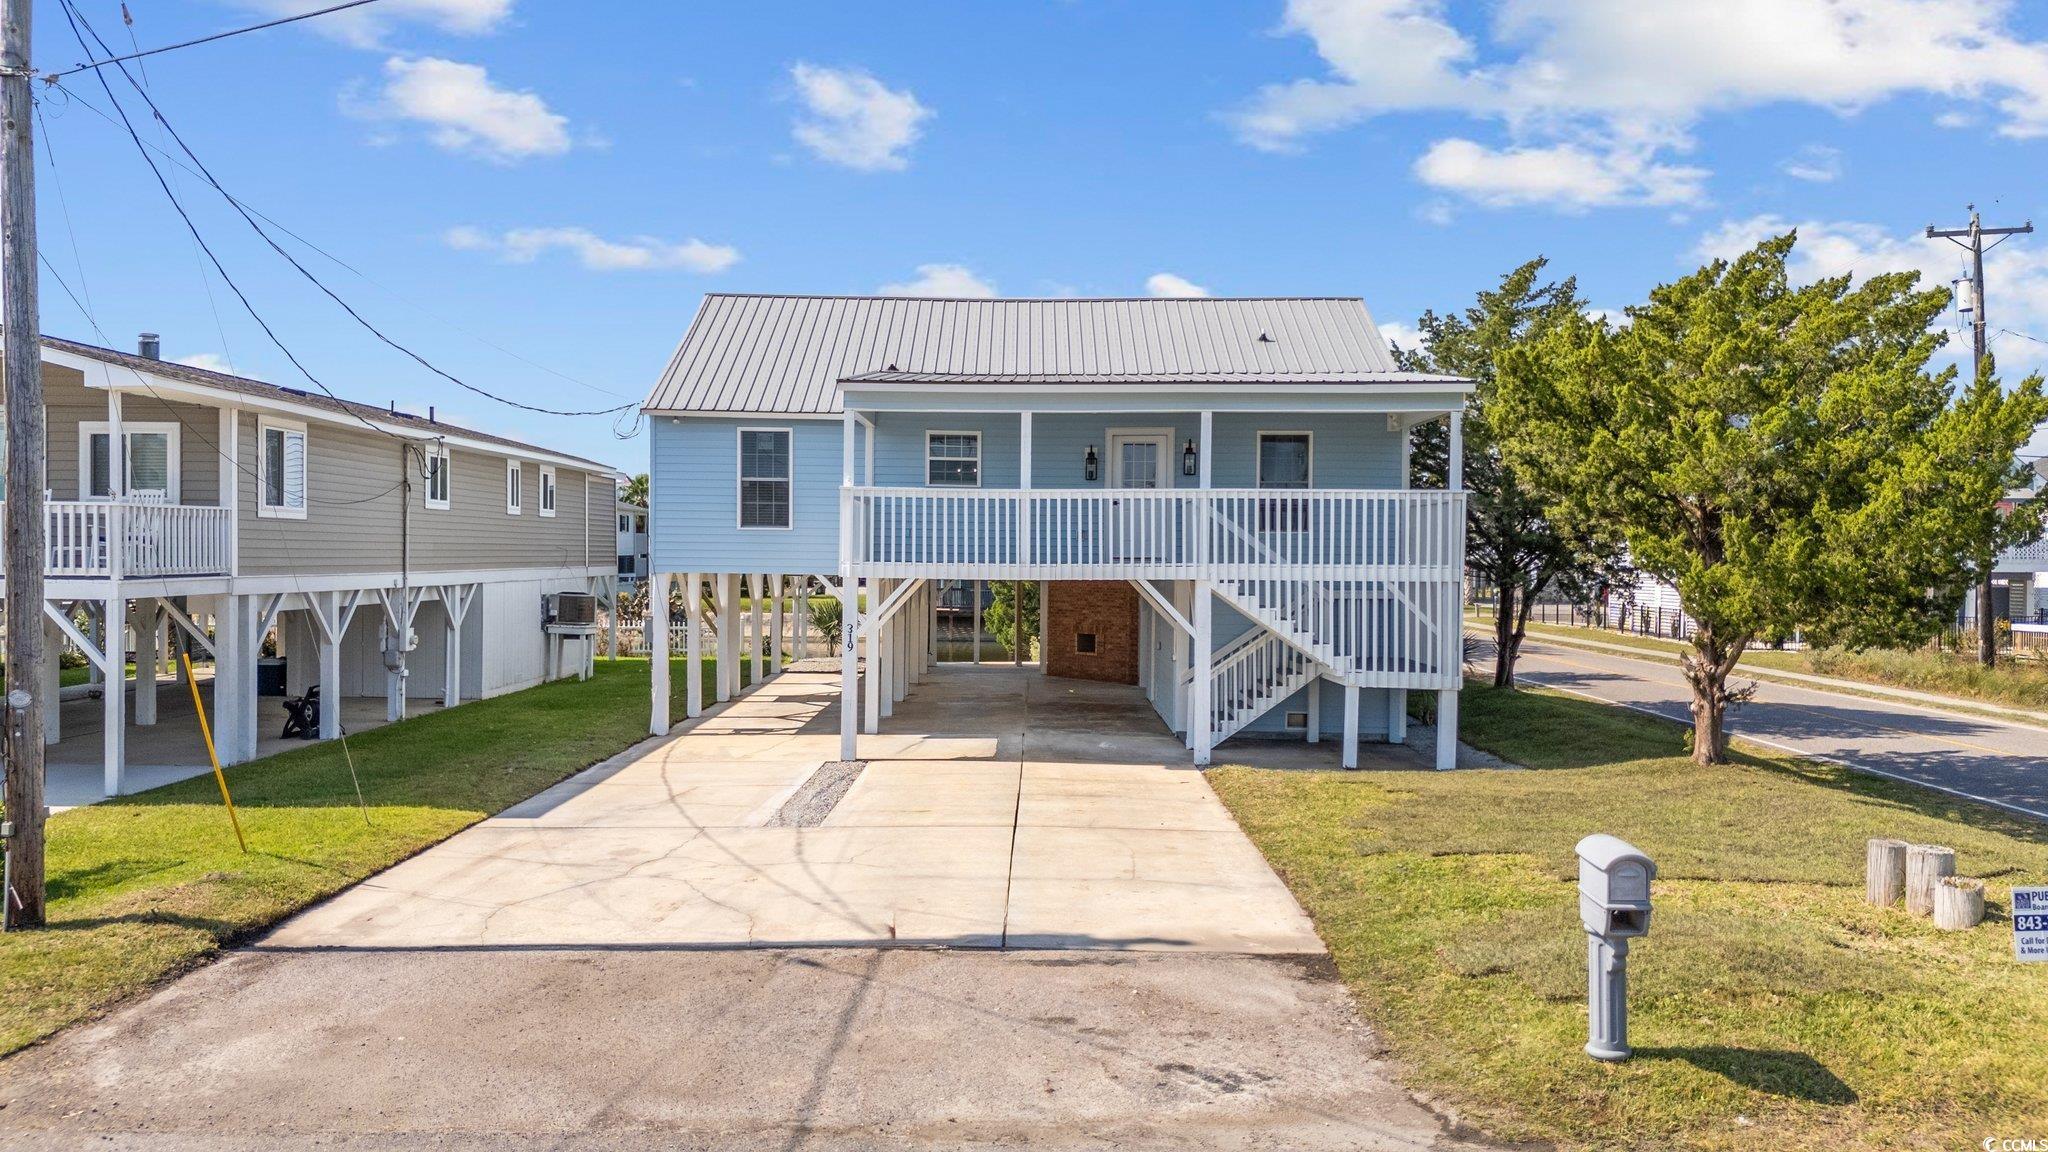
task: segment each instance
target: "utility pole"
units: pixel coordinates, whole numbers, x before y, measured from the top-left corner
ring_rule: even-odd
[[[44,710],[56,702],[43,699],[43,663],[52,657],[46,649],[43,617],[45,528],[43,480],[46,439],[41,378],[30,70],[31,0],[4,0],[4,29],[0,29],[0,175],[0,334],[4,349],[6,449],[4,502],[5,672],[4,716],[5,890],[0,897],[6,929],[38,927],[45,923],[45,785]]]
[[[1963,228],[1939,229],[1930,224],[1926,230],[1927,238],[1948,238],[1971,253],[1972,324],[1973,334],[1971,363],[1973,381],[1979,373],[1987,350],[1987,326],[1983,258],[1986,236],[1996,237],[1993,246],[2010,236],[2030,233],[2034,230],[2030,221],[2018,227],[1984,227],[1979,213],[1972,203],[1969,224]],[[1992,572],[1988,566],[1977,590],[1978,662],[1988,667],[1995,665],[1997,652],[1993,597]]]

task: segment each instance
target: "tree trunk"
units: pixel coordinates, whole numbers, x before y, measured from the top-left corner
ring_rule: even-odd
[[[1939,929],[1950,931],[1968,930],[1983,921],[1985,906],[1985,886],[1982,880],[1950,876],[1942,878],[1935,885],[1932,913],[1935,926]]]
[[[1692,760],[1703,766],[1725,763],[1727,758],[1727,738],[1725,726],[1729,707],[1748,695],[1728,692],[1727,681],[1748,642],[1748,636],[1723,641],[1710,627],[1702,626],[1695,631],[1692,649],[1684,653],[1681,662],[1682,670],[1692,690],[1691,712],[1694,724]]]
[[[1907,862],[1905,904],[1908,911],[1917,916],[1930,916],[1935,905],[1935,890],[1940,879],[1956,875],[1955,850],[1943,846],[1925,845],[1913,845],[1908,848]]]
[[[1517,612],[1516,586],[1507,582],[1498,583],[1495,629],[1496,653],[1493,686],[1497,688],[1512,688],[1516,655]]]

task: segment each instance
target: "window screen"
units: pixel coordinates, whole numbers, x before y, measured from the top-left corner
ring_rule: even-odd
[[[739,526],[743,528],[786,528],[790,526],[790,433],[786,430],[741,430],[739,443],[740,488]]]
[[[1263,488],[1307,488],[1310,484],[1310,437],[1304,433],[1271,434],[1261,434],[1259,441],[1259,486]]]
[[[928,457],[927,484],[935,486],[979,486],[980,437],[978,433],[933,432],[928,434]]]

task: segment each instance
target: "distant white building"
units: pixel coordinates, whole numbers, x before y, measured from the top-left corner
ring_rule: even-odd
[[[617,503],[617,576],[622,585],[636,585],[646,579],[649,569],[648,511],[644,506],[631,503],[622,498]]]

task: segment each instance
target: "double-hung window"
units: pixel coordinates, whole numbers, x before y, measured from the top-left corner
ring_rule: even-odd
[[[556,516],[557,494],[556,472],[554,466],[542,465],[539,469],[539,487],[540,497],[539,516],[544,517]]]
[[[1309,489],[1312,481],[1312,435],[1307,432],[1261,432],[1258,437],[1257,484],[1262,489]],[[1300,498],[1287,499],[1266,499],[1261,502],[1261,530],[1297,532],[1305,530],[1308,517],[1307,500]]]
[[[738,526],[743,529],[788,529],[791,525],[791,432],[787,429],[740,429],[739,434],[739,509]]]
[[[953,432],[932,431],[927,434],[927,486],[976,486],[980,485],[981,433],[974,431]]]
[[[523,483],[521,462],[514,460],[508,460],[506,474],[506,510],[508,515],[521,515],[523,500]]]
[[[425,506],[430,509],[447,510],[451,505],[451,479],[452,461],[449,449],[443,445],[428,448],[425,459],[426,479]]]
[[[179,425],[174,422],[124,422],[125,460],[125,491],[133,496],[175,503],[179,494]],[[80,491],[85,499],[110,499],[114,493],[110,425],[89,422],[80,424],[81,462]]]
[[[259,487],[258,512],[260,516],[304,519],[307,513],[308,468],[306,426],[302,423],[264,417],[259,420]]]

